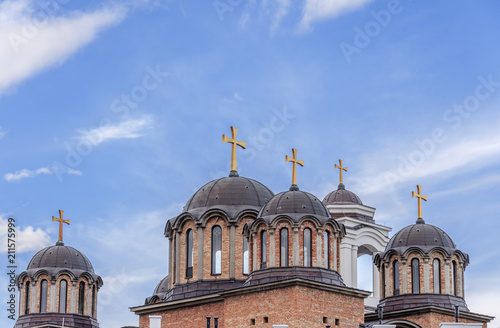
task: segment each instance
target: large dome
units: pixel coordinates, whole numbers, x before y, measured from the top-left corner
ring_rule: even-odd
[[[321,201],[315,196],[307,192],[292,188],[288,191],[282,192],[271,198],[261,210],[258,215],[258,217],[275,217],[279,215],[288,215],[297,218],[307,215],[312,215],[318,217],[322,217],[326,219],[331,218],[331,217],[328,211]]]
[[[346,190],[344,184],[340,183],[338,189],[331,192],[322,200],[325,205],[342,204],[354,204],[363,205],[361,199],[354,193],[348,190]]]
[[[73,248],[60,243],[44,248],[34,255],[28,265],[27,270],[31,271],[32,270],[45,269],[52,271],[55,269],[60,269],[79,270],[88,272],[94,274],[94,270],[92,264],[84,254]]]
[[[184,207],[184,212],[197,208],[233,205],[261,207],[270,199],[273,197],[273,192],[261,183],[255,180],[238,176],[233,174],[228,177],[224,177],[210,182],[201,187],[189,200]]]
[[[426,223],[423,219],[419,218],[415,224],[407,226],[395,234],[390,240],[386,247],[386,252],[392,249],[397,250],[402,253],[407,249],[411,247],[418,247],[427,252],[436,247],[445,248],[450,254],[456,249],[456,245],[448,235],[441,229],[435,226]]]

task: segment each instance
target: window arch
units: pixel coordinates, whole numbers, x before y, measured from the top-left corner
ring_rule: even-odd
[[[400,280],[399,265],[399,261],[397,260],[396,259],[393,263],[393,295],[399,295],[400,293]]]
[[[186,278],[191,278],[193,275],[193,232],[192,228],[187,230],[186,239]]]
[[[25,298],[24,303],[25,301],[24,308],[24,314],[29,314],[30,306],[30,281],[27,281],[25,285]]]
[[[437,294],[440,294],[441,292],[441,278],[440,271],[441,273],[440,264],[440,260],[436,258],[433,261],[433,292]]]
[[[420,293],[420,274],[419,261],[417,258],[413,258],[411,262],[411,268],[412,288],[412,293]]]
[[[453,295],[458,296],[457,272],[457,265],[456,261],[452,261],[452,289]]]
[[[330,258],[329,254],[330,244],[330,239],[329,235],[330,235],[329,231],[325,230],[323,234],[323,243],[324,267],[327,269],[331,268],[330,267]]]
[[[311,266],[312,264],[312,246],[311,233],[311,229],[307,228],[305,228],[303,232],[303,254],[304,266]]]
[[[64,313],[66,313],[67,309],[67,281],[64,279],[62,279],[59,284],[59,312]]]
[[[261,233],[261,268],[266,268],[267,266],[267,231],[263,230]]]
[[[84,314],[85,296],[85,284],[82,280],[79,284],[79,288],[78,307],[78,313],[82,315]]]
[[[285,267],[289,265],[288,262],[288,257],[289,252],[288,247],[288,229],[283,227],[280,231],[280,266]]]
[[[40,313],[44,313],[47,312],[47,293],[48,283],[46,279],[42,280],[40,290]]]
[[[243,236],[243,274],[249,274],[249,252],[248,241],[246,237],[247,236]]]
[[[212,229],[212,275],[214,275],[221,274],[222,256],[222,230],[220,226],[214,226]]]

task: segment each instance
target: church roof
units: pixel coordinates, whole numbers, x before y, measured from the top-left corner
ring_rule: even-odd
[[[325,205],[342,204],[354,204],[363,205],[361,199],[354,193],[350,191],[345,189],[345,185],[341,182],[338,186],[338,189],[331,192],[322,200]]]
[[[36,253],[29,263],[27,269],[54,268],[74,269],[79,270],[86,271],[90,273],[94,273],[93,267],[89,259],[84,254],[72,247],[66,246],[61,243],[55,244],[57,245],[47,247]]]

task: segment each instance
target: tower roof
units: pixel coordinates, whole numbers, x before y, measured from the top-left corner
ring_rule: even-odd
[[[58,269],[81,270],[91,273],[95,273],[92,265],[88,258],[82,253],[74,248],[58,242],[56,245],[47,247],[36,253],[28,264],[27,270],[38,269],[44,268],[45,269]]]
[[[327,205],[340,204],[352,204],[363,205],[361,199],[353,192],[345,189],[345,184],[341,183],[338,185],[338,189],[331,192],[323,198],[323,204]]]

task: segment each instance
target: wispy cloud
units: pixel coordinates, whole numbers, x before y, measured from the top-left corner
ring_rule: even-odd
[[[0,126],[0,139],[1,139],[6,135],[7,131],[3,130],[2,126]]]
[[[17,85],[26,79],[49,67],[63,62],[78,50],[96,38],[97,34],[106,28],[121,21],[125,16],[126,8],[115,5],[103,7],[91,13],[74,12],[66,17],[58,15],[62,11],[60,3],[52,2],[53,6],[36,6],[35,1],[25,0],[18,1],[8,0],[0,3],[0,73],[0,95],[10,88]]]
[[[105,125],[87,130],[83,129],[78,130],[79,135],[74,138],[83,141],[87,140],[94,145],[98,145],[104,142],[116,139],[128,139],[137,138],[143,136],[143,132],[144,130],[152,127],[153,122],[151,118],[147,117],[140,119],[131,119],[114,124]]]
[[[302,12],[302,18],[299,24],[299,31],[306,32],[311,29],[311,24],[318,21],[334,18],[346,12],[353,11],[362,7],[373,0],[306,0]]]
[[[272,0],[267,1],[263,1],[262,5],[265,10],[267,6],[267,9],[272,16],[272,20],[270,30],[272,36],[277,32],[280,23],[283,18],[288,14],[288,10],[290,6],[290,0]]]
[[[36,229],[31,226],[23,227],[16,226],[16,252],[19,253],[31,251],[37,251],[46,246],[50,244],[50,239],[49,235],[45,231],[40,228],[36,228]],[[8,233],[8,218],[3,215],[0,215],[0,241],[2,245],[7,245]],[[3,246],[0,250],[1,253],[6,253],[7,249]],[[16,225],[20,223],[17,221]]]
[[[6,173],[3,178],[8,182],[17,182],[22,180],[26,178],[33,178],[37,176],[42,174],[47,175],[51,175],[56,173],[56,168],[48,166],[47,167],[43,167],[35,170],[23,169],[14,173]],[[81,175],[82,173],[81,171],[69,168],[67,173],[71,175]]]

